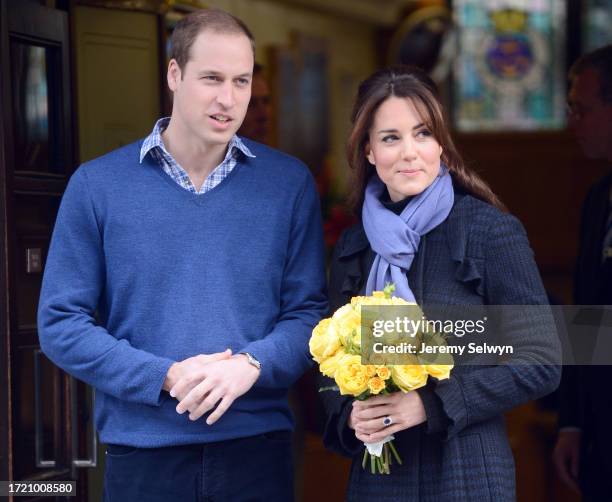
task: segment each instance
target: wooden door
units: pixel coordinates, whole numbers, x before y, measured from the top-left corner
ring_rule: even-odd
[[[81,412],[87,404],[77,402],[76,382],[49,362],[40,351],[36,323],[36,313],[45,259],[60,200],[69,178],[76,166],[73,140],[74,136],[70,85],[69,26],[67,13],[29,1],[20,2],[0,0],[1,18],[0,41],[2,132],[2,148],[0,152],[0,206],[3,231],[0,237],[2,263],[0,303],[1,308],[0,331],[2,366],[0,405],[1,419],[0,460],[1,478],[16,481],[39,480],[52,481],[77,480],[78,501],[87,495],[86,477],[79,468],[91,464],[88,452],[95,450],[87,444],[86,430],[91,430],[91,415]]]

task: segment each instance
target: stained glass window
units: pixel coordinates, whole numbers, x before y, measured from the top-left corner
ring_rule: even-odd
[[[588,52],[592,50],[607,44],[612,43],[612,0],[587,0],[585,3],[584,27],[583,32],[584,33],[583,42],[584,52]]]
[[[453,92],[455,125],[459,130],[468,131],[481,130],[554,129],[563,127],[565,123],[565,62],[564,58],[566,1],[560,0],[455,0],[453,4],[455,20],[458,27],[458,52],[454,66]]]

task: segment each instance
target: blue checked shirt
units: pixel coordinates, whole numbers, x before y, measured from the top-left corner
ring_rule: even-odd
[[[226,155],[224,159],[208,176],[198,192],[194,186],[187,173],[178,163],[166,149],[163,143],[161,134],[169,124],[170,118],[166,117],[158,120],[155,125],[151,134],[144,140],[140,152],[140,163],[144,159],[145,155],[150,152],[164,171],[179,185],[190,192],[198,194],[203,194],[217,186],[220,183],[228,176],[237,164],[238,155],[238,151],[249,157],[255,157],[238,136],[234,135],[229,143]]]

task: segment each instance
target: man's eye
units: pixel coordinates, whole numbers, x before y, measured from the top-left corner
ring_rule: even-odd
[[[208,75],[203,77],[201,77],[205,80],[216,82],[221,80],[220,79],[218,76],[211,75]]]
[[[237,78],[237,83],[241,86],[245,86],[249,84],[249,80],[245,78],[239,78],[238,80]]]

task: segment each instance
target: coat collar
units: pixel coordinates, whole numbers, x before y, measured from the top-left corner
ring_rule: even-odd
[[[361,252],[369,247],[369,242],[363,226],[363,223],[360,221],[348,229],[347,229],[342,249],[340,250],[339,257],[342,258]]]

